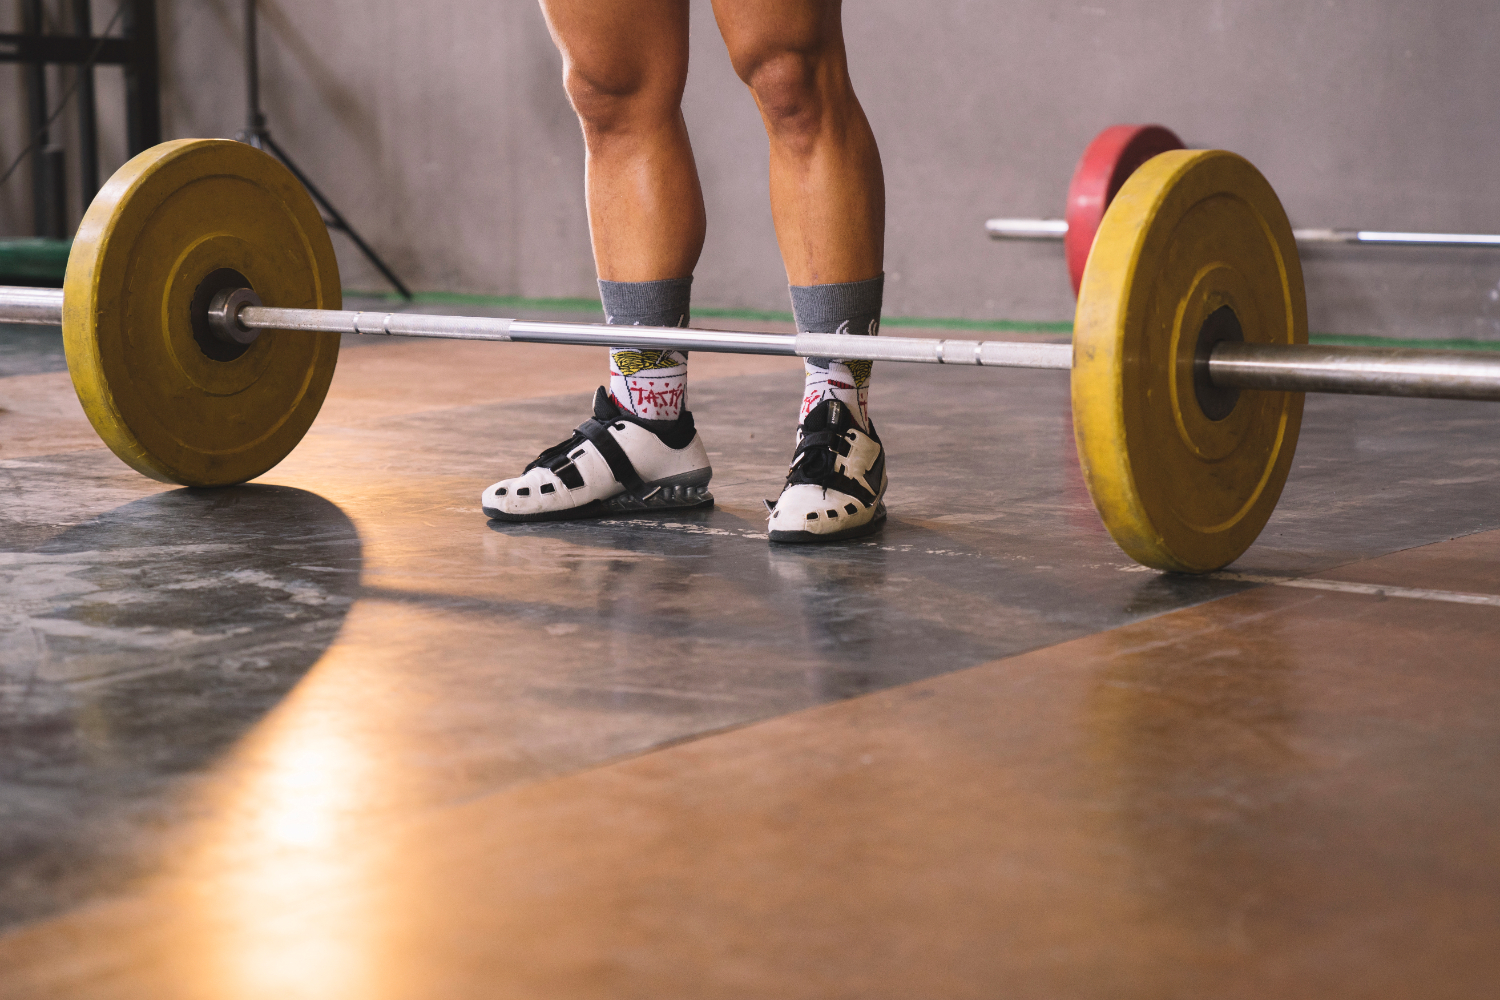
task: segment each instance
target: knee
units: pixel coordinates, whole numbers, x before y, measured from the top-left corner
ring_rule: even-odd
[[[801,51],[783,50],[757,60],[742,71],[741,76],[752,92],[759,107],[767,129],[773,138],[796,149],[809,147],[822,128],[824,116],[827,111],[826,64],[818,55]]]
[[[567,94],[579,118],[586,137],[591,140],[648,131],[675,117],[680,107],[683,81],[675,81],[666,73],[649,71],[642,67],[586,66],[571,62],[564,69],[564,83]]]

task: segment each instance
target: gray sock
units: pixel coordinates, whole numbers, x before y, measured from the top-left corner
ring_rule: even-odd
[[[600,297],[608,325],[624,325],[674,327],[687,327],[689,318],[692,277],[640,282],[618,282],[599,280]]]
[[[610,348],[610,395],[620,409],[647,422],[648,426],[664,428],[678,421],[686,402],[687,353],[668,349]],[[691,282],[690,277],[642,282],[599,281],[601,302],[609,325],[636,326],[687,327],[689,319]]]
[[[883,275],[862,281],[806,286],[789,286],[798,332],[873,335],[878,333],[882,303]],[[868,427],[868,389],[872,366],[871,362],[818,357],[805,359],[805,386],[799,422],[821,403],[830,398],[838,398],[857,415],[862,426]]]
[[[882,304],[883,274],[863,281],[805,286],[789,286],[797,330],[801,332],[863,334],[876,335],[878,331]]]

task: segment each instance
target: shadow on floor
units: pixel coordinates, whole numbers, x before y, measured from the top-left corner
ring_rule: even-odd
[[[101,878],[118,884],[148,866],[161,844],[142,851],[142,835],[171,815],[184,776],[199,771],[281,701],[337,637],[359,585],[363,546],[352,523],[335,504],[302,489],[251,485],[212,491],[173,490],[130,502],[63,531],[0,551],[0,572],[6,595],[0,613],[0,924],[63,908],[85,891],[98,892]]]

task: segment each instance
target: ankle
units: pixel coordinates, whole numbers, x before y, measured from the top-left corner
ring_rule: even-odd
[[[883,275],[862,281],[789,287],[798,332],[868,335],[878,334],[883,293]],[[799,424],[819,405],[829,399],[837,399],[845,406],[862,429],[868,429],[868,391],[873,362],[820,357],[805,359],[805,382]]]
[[[610,395],[621,411],[639,419],[644,425],[659,424],[669,428],[684,410],[686,403],[687,353],[663,349],[639,349],[615,348],[610,353]],[[688,324],[692,277],[640,282],[599,281],[601,300],[608,325],[684,327]]]

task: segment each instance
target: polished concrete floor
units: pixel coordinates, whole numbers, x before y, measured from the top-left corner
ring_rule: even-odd
[[[1205,580],[1160,575],[1130,564],[1099,526],[1073,459],[1065,375],[885,365],[877,370],[873,410],[891,456],[891,523],[875,538],[814,550],[768,546],[760,500],[776,493],[798,395],[799,363],[785,359],[695,356],[692,403],[714,458],[716,509],[685,517],[514,527],[486,523],[477,490],[562,437],[581,417],[604,361],[593,349],[387,342],[349,344],[324,412],[299,450],[255,485],[199,493],[143,480],[101,449],[76,408],[52,333],[0,331],[0,996],[168,997],[699,996],[913,997],[1479,996],[1500,970],[1500,408],[1468,403],[1311,398],[1293,477],[1266,534],[1230,571]]]

